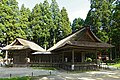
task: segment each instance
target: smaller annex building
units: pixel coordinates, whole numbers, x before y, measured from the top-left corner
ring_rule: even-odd
[[[30,61],[32,54],[30,53],[39,52],[37,51],[41,52],[45,52],[46,50],[41,47],[33,42],[19,38],[16,38],[12,43],[2,48],[2,50],[4,50],[8,51],[8,56],[9,58],[13,58],[13,62],[14,66],[26,66],[27,63],[30,62]]]
[[[97,53],[101,50],[103,50],[114,47],[110,44],[103,42],[95,36],[93,32],[91,31],[89,27],[85,27],[81,29],[72,34],[65,38],[61,40],[52,47],[47,50],[45,50],[41,47],[34,43],[33,42],[18,38],[9,45],[8,45],[1,50],[6,50],[10,52],[8,53],[11,53],[13,57],[13,60],[14,66],[26,65],[29,66],[45,66],[49,67],[49,66],[62,68],[66,70],[87,70],[91,69],[93,70],[97,68]]]

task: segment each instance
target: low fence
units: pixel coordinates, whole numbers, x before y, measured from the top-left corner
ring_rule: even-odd
[[[68,71],[72,70],[76,71],[80,70],[83,71],[92,70],[96,70],[98,68],[96,64],[61,64],[60,67],[66,70],[70,70]]]
[[[61,68],[65,70],[69,70],[69,71],[73,70],[77,71],[78,70],[94,70],[98,69],[97,65],[94,63],[74,63],[76,64],[68,63],[31,63],[29,64],[28,65],[28,66],[37,67],[52,67]]]

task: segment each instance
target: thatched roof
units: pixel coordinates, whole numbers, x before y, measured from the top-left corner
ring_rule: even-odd
[[[2,48],[2,50],[19,50],[26,49],[30,49],[34,51],[47,51],[41,47],[33,42],[19,38],[16,38],[12,43]]]
[[[81,46],[79,47],[85,47],[98,48],[105,48],[114,47],[112,45],[107,43],[101,42],[102,43],[95,42],[91,42],[79,41],[70,41],[65,44],[73,46],[79,46],[77,47]]]
[[[91,31],[89,27],[85,27],[87,28],[83,28],[74,33],[67,37],[61,40],[52,47],[47,50],[48,51],[52,51],[62,47],[66,45],[69,45],[81,47],[87,47],[102,48],[108,48],[113,47],[113,46],[107,43],[103,42],[98,38],[97,38],[93,32]]]

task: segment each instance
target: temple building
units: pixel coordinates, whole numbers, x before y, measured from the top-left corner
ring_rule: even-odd
[[[91,31],[89,27],[85,27],[81,29],[72,34],[65,38],[61,40],[52,47],[47,50],[46,50],[34,43],[33,42],[18,38],[9,45],[8,45],[1,50],[6,50],[10,53],[12,54],[13,58],[13,62],[14,66],[26,65],[29,66],[40,66],[55,67],[62,68],[66,70],[93,70],[97,68],[97,53],[102,50],[106,50],[106,49],[114,47],[113,45],[106,43],[97,38],[93,32]]]

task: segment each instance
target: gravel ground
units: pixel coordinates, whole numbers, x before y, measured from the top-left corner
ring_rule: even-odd
[[[0,78],[5,78],[12,77],[21,76],[19,77],[26,76],[35,76],[46,75],[50,75],[50,71],[48,70],[43,70],[30,68],[25,67],[27,68],[20,68],[16,67],[6,68],[0,67]],[[56,71],[52,71],[52,74],[56,74]]]
[[[92,71],[86,72],[76,73],[72,72],[68,72],[68,73],[65,71],[56,71],[58,70],[50,71],[52,72],[50,76],[50,72],[49,70],[42,70],[38,69],[26,68],[28,67],[24,68],[4,68],[0,67],[0,78],[6,78],[11,76],[12,77],[21,76],[19,77],[24,76],[41,76],[43,77],[39,77],[35,80],[120,80],[120,70],[110,70],[112,71],[108,70]]]

